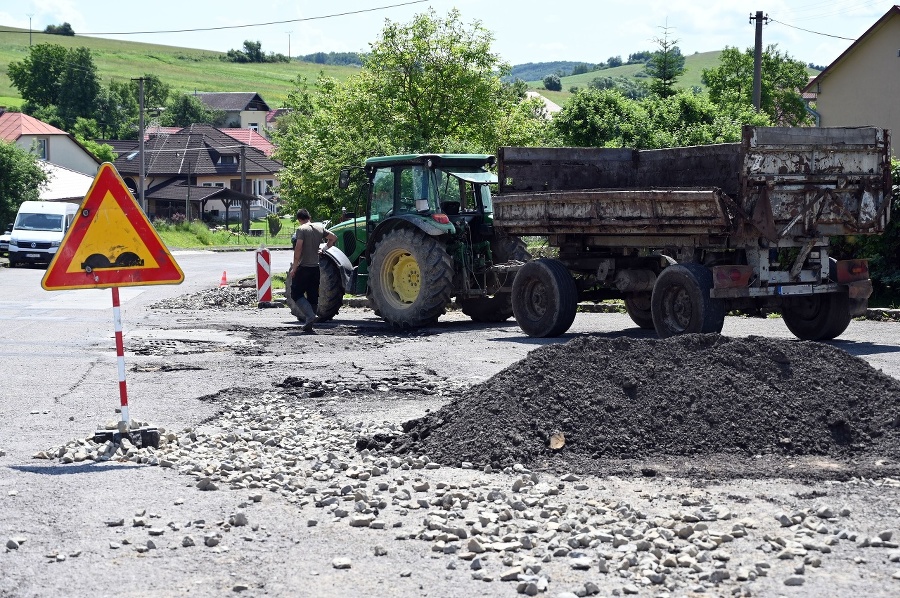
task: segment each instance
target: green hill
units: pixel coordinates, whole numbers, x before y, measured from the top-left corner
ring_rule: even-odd
[[[644,70],[644,64],[631,64],[561,78],[562,92],[553,92],[543,89],[543,84],[541,80],[526,82],[530,89],[534,89],[554,102],[561,105],[572,95],[569,91],[572,87],[587,88],[592,80],[599,77],[619,77],[634,78],[641,81],[649,81],[646,77],[642,78],[634,76]],[[677,87],[683,88],[702,87],[701,76],[704,69],[712,68],[718,65],[720,51],[694,53],[685,57],[685,72],[678,80]]]
[[[88,47],[91,51],[102,82],[106,84],[113,79],[119,80],[136,78],[148,73],[154,74],[178,92],[208,91],[250,91],[259,93],[272,108],[280,107],[292,89],[298,76],[305,76],[313,85],[321,72],[341,80],[358,70],[353,66],[331,66],[295,61],[288,63],[244,64],[224,62],[219,58],[225,53],[161,45],[79,36],[63,36],[32,32],[32,44],[52,43],[68,47]],[[0,105],[18,106],[21,102],[18,90],[13,87],[7,73],[9,63],[21,60],[28,56],[29,31],[0,25],[0,91]]]

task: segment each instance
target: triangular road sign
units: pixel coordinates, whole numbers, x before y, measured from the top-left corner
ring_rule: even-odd
[[[99,170],[41,283],[46,290],[132,286],[160,284],[180,284],[184,279],[184,274],[131,194],[115,168],[109,163],[103,163]]]

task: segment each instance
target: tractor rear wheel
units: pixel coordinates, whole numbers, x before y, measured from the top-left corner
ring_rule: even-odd
[[[369,297],[376,314],[392,325],[403,329],[423,326],[434,322],[444,312],[452,297],[453,283],[453,263],[444,245],[437,239],[415,229],[396,229],[386,233],[376,245],[369,274]]]

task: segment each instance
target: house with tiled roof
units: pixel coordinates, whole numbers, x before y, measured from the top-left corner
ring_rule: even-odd
[[[25,150],[35,153],[39,159],[79,172],[92,177],[96,175],[100,162],[70,134],[24,113],[0,111],[0,140],[14,143]]]
[[[192,218],[221,219],[237,205],[244,207],[252,219],[277,210],[275,190],[282,165],[255,147],[245,144],[210,125],[194,124],[175,133],[163,133],[150,136],[144,145],[145,177],[144,193],[150,216],[169,218],[175,213],[185,214],[185,206],[190,206]],[[132,149],[119,155],[114,164],[128,186],[140,193],[140,151],[135,141]]]
[[[235,128],[250,129],[262,133],[267,127],[267,116],[271,107],[255,92],[202,92],[194,95],[209,108],[224,112],[226,117],[224,122],[226,128]]]
[[[803,98],[815,102],[815,112],[817,124],[823,127],[872,125],[893,130],[895,138],[900,128],[900,109],[896,100],[900,91],[900,6],[894,5],[861,36],[846,49],[841,55],[814,78],[803,91]]]

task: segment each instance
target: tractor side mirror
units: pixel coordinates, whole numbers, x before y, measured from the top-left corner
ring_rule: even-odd
[[[348,189],[350,182],[350,171],[347,167],[340,170],[339,181],[339,189]]]

